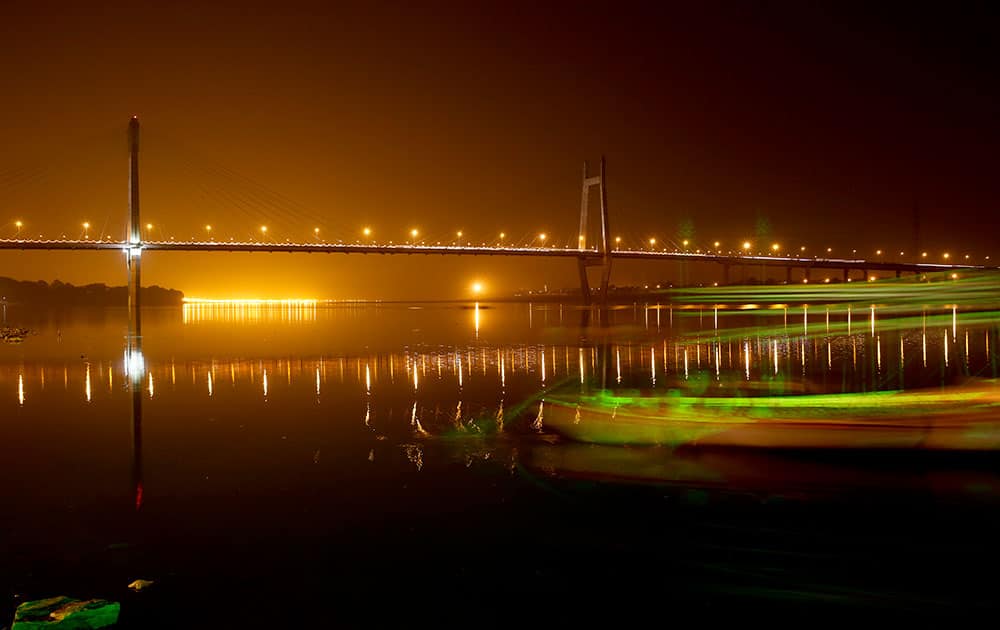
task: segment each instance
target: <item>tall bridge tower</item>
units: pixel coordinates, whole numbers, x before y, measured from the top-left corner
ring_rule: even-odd
[[[587,162],[583,163],[581,208],[578,246],[580,250],[588,250],[587,239],[588,233],[589,195],[591,187],[598,186],[600,195],[600,238],[597,244],[597,257],[582,253],[578,259],[578,265],[582,296],[585,304],[591,304],[591,293],[587,273],[587,266],[601,266],[600,296],[602,303],[607,301],[611,269],[611,254],[606,183],[606,160],[602,155],[599,175],[590,176]]]
[[[128,126],[129,164],[129,214],[127,263],[129,278],[128,284],[130,323],[129,336],[141,336],[140,296],[141,280],[141,233],[139,190],[139,168],[138,164],[139,142],[139,122],[137,117],[133,115]]]

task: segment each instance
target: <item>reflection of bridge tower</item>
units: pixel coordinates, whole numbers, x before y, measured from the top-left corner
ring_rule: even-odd
[[[606,303],[611,269],[611,255],[606,184],[606,164],[605,159],[602,155],[599,175],[589,177],[587,162],[583,166],[582,191],[579,238],[579,250],[587,249],[588,214],[589,206],[589,192],[591,187],[600,186],[600,224],[601,232],[597,250],[599,258],[581,254],[578,259],[578,265],[583,299],[585,304],[590,304],[591,296],[587,272],[587,266],[601,266],[601,277],[600,294],[602,302]]]

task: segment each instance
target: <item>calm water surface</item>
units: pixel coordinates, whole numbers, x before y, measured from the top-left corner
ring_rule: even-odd
[[[359,614],[398,602],[507,604],[557,594],[568,610],[584,610],[563,597],[593,595],[640,610],[648,601],[673,601],[707,612],[720,603],[763,608],[839,607],[957,615],[994,606],[995,533],[1000,522],[1000,479],[994,454],[788,452],[602,447],[569,442],[548,430],[538,408],[548,392],[601,388],[720,396],[938,388],[997,376],[997,315],[969,304],[952,307],[786,306],[635,304],[589,315],[571,304],[198,306],[144,311],[142,338],[129,347],[125,310],[36,311],[8,306],[7,322],[36,330],[21,344],[0,346],[0,500],[0,582],[4,618],[20,600],[61,594],[122,600],[124,627],[274,624],[290,615],[323,617],[315,602]],[[156,581],[150,590],[133,594],[124,587],[137,577]]]

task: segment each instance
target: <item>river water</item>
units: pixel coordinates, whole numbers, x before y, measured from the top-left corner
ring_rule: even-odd
[[[365,615],[401,604],[446,607],[475,603],[511,613],[520,602],[558,599],[563,616],[610,604],[635,610],[672,601],[702,612],[723,604],[762,609],[837,608],[957,615],[995,606],[991,575],[997,567],[1000,478],[993,448],[977,452],[703,449],[693,446],[605,446],[570,442],[548,427],[540,407],[551,392],[608,389],[648,395],[673,391],[700,396],[789,395],[916,389],[942,389],[997,377],[997,313],[971,304],[931,305],[688,303],[663,301],[616,306],[605,313],[557,303],[285,304],[196,304],[143,311],[141,338],[129,341],[126,310],[34,310],[8,305],[7,322],[34,330],[21,344],[0,344],[0,566],[1,619],[23,600],[63,594],[122,601],[122,627],[283,626],[292,617],[327,619],[331,612]],[[154,586],[135,594],[125,586],[139,577]]]

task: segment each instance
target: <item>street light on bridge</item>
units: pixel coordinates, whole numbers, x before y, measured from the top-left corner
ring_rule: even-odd
[[[205,227],[206,232],[209,239],[210,240],[211,240],[211,236],[212,226],[207,224]]]
[[[23,223],[21,220],[16,220],[15,223],[16,229],[17,231],[16,236],[19,240],[20,234]]]
[[[752,245],[750,241],[744,241],[742,245],[743,250],[747,253],[750,249]]]
[[[82,224],[85,231],[85,239],[89,241],[89,232],[90,224],[89,222],[85,222]]]
[[[370,227],[364,227],[362,231],[363,235],[366,237],[370,237],[372,233],[372,231]]]
[[[620,249],[620,245],[621,241],[622,240],[620,236],[616,236],[618,237],[615,237],[616,249]]]

